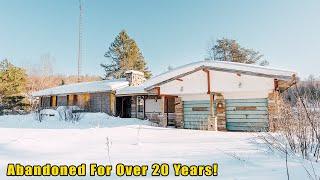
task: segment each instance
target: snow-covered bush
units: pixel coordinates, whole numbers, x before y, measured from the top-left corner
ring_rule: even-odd
[[[81,120],[83,116],[83,114],[81,110],[78,106],[60,106],[55,110],[57,110],[59,117],[60,120],[68,121],[73,122],[77,122]]]
[[[56,110],[52,109],[35,109],[33,113],[33,116],[36,121],[38,121],[42,122],[46,116],[47,117],[54,116],[58,116],[58,112]]]
[[[34,111],[33,116],[34,114],[34,118],[37,122],[38,121],[42,122],[43,118],[42,114],[40,113],[40,109],[38,109]]]
[[[69,111],[67,106],[60,106],[56,109],[59,115],[59,119],[62,120],[67,121],[67,115],[68,111]]]

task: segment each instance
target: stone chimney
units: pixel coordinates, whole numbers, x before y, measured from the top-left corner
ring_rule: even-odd
[[[129,83],[129,86],[137,86],[141,84],[146,80],[144,76],[144,73],[139,71],[131,70],[129,70],[125,72],[126,79]]]

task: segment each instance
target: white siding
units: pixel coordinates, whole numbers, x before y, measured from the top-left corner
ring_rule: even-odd
[[[210,86],[211,92],[218,92],[224,95],[225,99],[254,98],[266,98],[270,92],[272,92],[274,88],[274,79],[270,78],[248,75],[241,74],[240,76],[235,73],[228,72],[216,71],[210,70]],[[185,100],[204,100],[208,98],[207,93],[208,89],[207,78],[207,73],[201,70],[181,78],[184,81],[175,80],[167,83],[160,86],[160,94],[168,94],[181,96]]]
[[[145,104],[146,102],[146,106],[145,109],[146,113],[162,112],[161,111],[161,106],[162,102],[161,104],[162,100],[160,99],[157,100],[157,101],[154,99],[146,99]]]

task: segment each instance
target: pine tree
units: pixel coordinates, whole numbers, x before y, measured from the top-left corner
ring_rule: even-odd
[[[218,39],[215,44],[211,47],[209,48],[209,52],[208,52],[210,60],[225,61],[236,62],[240,63],[253,64],[267,65],[269,64],[267,60],[261,59],[264,57],[259,52],[252,49],[248,49],[240,46],[239,43],[234,40],[230,39],[226,39],[224,38],[222,39]]]
[[[27,75],[26,74],[25,70],[21,68],[15,66],[5,59],[6,60],[1,61],[0,64],[0,104],[1,104],[8,107],[14,107],[14,104],[21,106],[23,99],[21,96],[25,92]]]
[[[119,34],[111,44],[104,56],[110,59],[111,59],[111,63],[107,64],[101,64],[105,71],[105,74],[104,79],[121,78],[123,78],[127,70],[135,70],[143,72],[146,78],[150,78],[151,74],[147,67],[145,60],[138,46],[134,40],[123,30]]]
[[[62,78],[60,85],[60,86],[65,85],[65,82]]]

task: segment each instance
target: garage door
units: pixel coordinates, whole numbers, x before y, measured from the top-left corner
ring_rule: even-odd
[[[185,101],[183,102],[184,106],[184,128],[187,129],[199,129],[203,130],[207,129],[208,125],[208,119],[210,112],[210,101],[204,100],[200,101]]]
[[[227,129],[231,131],[264,131],[268,130],[268,114],[267,103],[268,105],[267,99],[263,98],[261,99],[227,99],[226,102],[226,113],[227,125]]]

